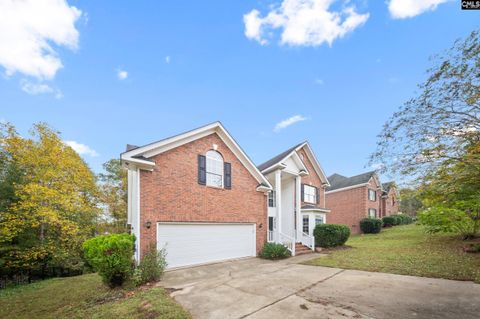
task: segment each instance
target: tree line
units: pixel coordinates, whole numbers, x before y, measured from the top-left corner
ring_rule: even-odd
[[[125,176],[119,160],[113,159],[104,164],[104,173],[95,175],[77,152],[63,142],[59,133],[44,123],[34,124],[27,137],[22,137],[11,123],[2,123],[0,127],[0,276],[30,281],[32,278],[81,274],[85,269],[81,246],[85,240],[98,234],[127,231],[126,220],[126,185]]]

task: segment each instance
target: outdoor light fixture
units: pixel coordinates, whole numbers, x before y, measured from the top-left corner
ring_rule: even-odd
[[[151,223],[152,225],[151,221],[147,221],[145,224],[145,227],[148,229],[152,228],[151,227]]]

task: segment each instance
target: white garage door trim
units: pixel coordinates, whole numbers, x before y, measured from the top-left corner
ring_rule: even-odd
[[[253,223],[221,223],[181,222],[157,222],[157,248],[160,249],[166,247],[168,264],[167,269],[194,266],[247,257],[252,257],[256,256],[256,225]]]

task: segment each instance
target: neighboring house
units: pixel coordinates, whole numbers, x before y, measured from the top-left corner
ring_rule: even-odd
[[[334,224],[342,224],[346,225],[351,229],[352,233],[360,233],[360,229],[359,224],[360,220],[366,217],[378,218],[382,217],[382,195],[383,193],[382,186],[375,171],[372,171],[351,177],[346,177],[338,174],[334,174],[328,178],[330,185],[326,190],[326,203],[331,211],[329,215],[329,223]]]
[[[315,223],[325,222],[326,216],[324,189],[329,183],[308,142],[302,143],[275,157],[257,168],[219,121],[191,131],[140,147],[128,145],[127,151],[121,154],[122,165],[128,169],[128,222],[137,239],[135,257],[138,262],[150,245],[166,249],[169,268],[194,265],[256,255],[267,241],[282,243],[295,255],[296,250],[304,245],[314,250],[313,229]],[[294,243],[303,243],[300,247]]]
[[[382,217],[397,214],[399,213],[399,196],[397,188],[395,182],[391,181],[382,184],[383,193],[382,194],[382,212],[381,210]]]

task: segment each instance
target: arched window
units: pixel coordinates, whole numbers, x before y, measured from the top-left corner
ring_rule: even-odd
[[[206,153],[206,184],[210,186],[219,187],[223,187],[224,168],[224,164],[222,155],[214,150],[211,150]]]

